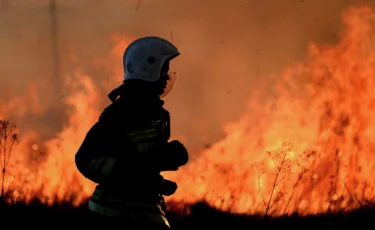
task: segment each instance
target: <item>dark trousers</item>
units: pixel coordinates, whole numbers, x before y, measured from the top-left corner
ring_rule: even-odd
[[[164,230],[171,230],[166,225],[162,224],[155,223],[142,221],[143,222],[131,220],[125,218],[115,217],[111,217],[103,216],[98,214],[90,213],[84,224],[80,225],[80,229],[95,230],[95,229],[106,230],[119,229],[128,230]]]

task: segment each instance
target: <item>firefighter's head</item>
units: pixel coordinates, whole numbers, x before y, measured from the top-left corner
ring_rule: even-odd
[[[124,79],[124,83],[132,81],[140,81],[152,86],[151,88],[161,97],[165,96],[172,90],[178,74],[174,72],[169,72],[169,62],[180,54],[177,48],[167,40],[157,37],[143,37],[132,42],[126,49],[123,56],[123,62],[125,74]]]

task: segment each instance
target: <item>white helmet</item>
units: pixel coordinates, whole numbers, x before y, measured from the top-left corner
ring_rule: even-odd
[[[141,38],[134,41],[127,47],[124,53],[123,60],[124,69],[125,73],[124,80],[137,79],[147,81],[154,82],[159,80],[162,67],[166,60],[170,60],[176,57],[180,54],[178,50],[173,44],[166,40],[159,37],[150,36]]]

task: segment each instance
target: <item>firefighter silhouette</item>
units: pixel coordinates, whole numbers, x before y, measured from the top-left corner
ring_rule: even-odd
[[[123,61],[125,74],[123,84],[111,92],[108,96],[112,102],[101,114],[98,120],[88,132],[83,142],[75,156],[76,165],[81,174],[92,181],[98,184],[89,201],[89,209],[97,219],[103,220],[106,227],[112,226],[126,225],[128,229],[139,229],[143,228],[156,229],[169,229],[170,225],[166,216],[166,208],[163,196],[168,196],[175,193],[177,186],[175,182],[164,179],[160,173],[164,171],[175,171],[188,162],[188,153],[183,144],[176,140],[170,141],[170,119],[169,112],[163,108],[163,99],[172,89],[178,74],[169,71],[169,64],[171,60],[180,55],[178,49],[172,44],[166,40],[158,37],[145,37],[136,40],[129,45],[124,52]]]

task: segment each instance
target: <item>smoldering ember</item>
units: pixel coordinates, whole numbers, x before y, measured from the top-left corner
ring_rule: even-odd
[[[326,226],[333,227],[366,225],[373,226],[369,219],[375,214],[375,182],[372,176],[375,172],[375,115],[375,79],[375,6],[373,2],[352,0],[344,1],[259,1],[188,1],[112,1],[104,2],[44,0],[39,2],[15,0],[0,2],[0,45],[0,108],[1,216],[29,220],[29,224],[41,227],[78,225],[84,227],[91,219],[86,203],[97,185],[78,172],[75,162],[75,155],[87,132],[98,119],[103,109],[110,104],[107,94],[121,83],[123,77],[122,56],[125,49],[136,38],[152,34],[165,38],[178,45],[181,55],[172,66],[179,71],[177,85],[164,102],[172,116],[172,139],[183,140],[190,154],[189,163],[175,172],[163,172],[162,176],[179,184],[176,193],[165,197],[172,229],[225,229],[283,227],[293,228]],[[18,221],[11,226],[16,226],[24,221]]]

